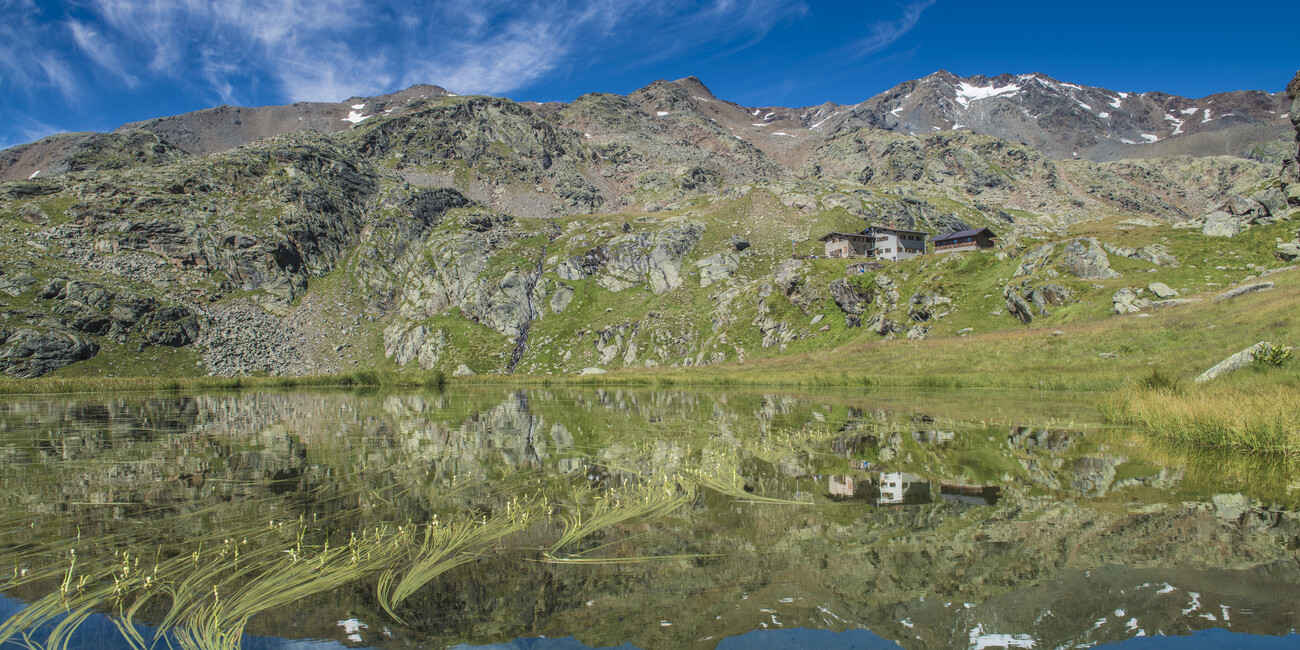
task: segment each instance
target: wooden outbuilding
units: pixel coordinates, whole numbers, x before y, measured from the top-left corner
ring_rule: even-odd
[[[938,236],[931,240],[936,253],[943,252],[972,251],[982,249],[992,248],[997,237],[989,228],[975,228]]]

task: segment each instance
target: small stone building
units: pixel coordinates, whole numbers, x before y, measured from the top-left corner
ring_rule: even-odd
[[[860,233],[852,233],[832,232],[819,239],[825,244],[825,256],[829,258],[853,258],[869,256],[874,238]]]

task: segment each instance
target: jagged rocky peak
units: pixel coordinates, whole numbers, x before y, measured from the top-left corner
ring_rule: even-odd
[[[1054,158],[1087,158],[1098,160],[1180,154],[1205,155],[1235,153],[1247,142],[1276,140],[1287,127],[1283,94],[1260,91],[1236,91],[1195,99],[1155,92],[1132,93],[1059,81],[1043,73],[961,76],[942,70],[923,78],[906,82],[853,106],[823,105],[799,110],[805,127],[827,134],[858,127],[880,128],[920,135],[934,131],[966,129],[1032,145]]]

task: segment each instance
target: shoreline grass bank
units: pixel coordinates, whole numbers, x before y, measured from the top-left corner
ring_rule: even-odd
[[[0,378],[0,395],[16,396],[21,395],[147,392],[167,392],[183,390],[228,390],[282,388],[441,388],[447,384],[446,374],[439,372],[400,373],[376,371],[356,371],[330,375],[291,376],[187,377],[45,377],[30,379]]]
[[[1137,382],[1123,389],[1109,393],[1097,406],[1108,422],[1135,426],[1160,438],[1202,447],[1250,453],[1277,454],[1291,457],[1300,456],[1300,373],[1289,371],[1253,369],[1222,383],[1191,386],[1175,380]]]

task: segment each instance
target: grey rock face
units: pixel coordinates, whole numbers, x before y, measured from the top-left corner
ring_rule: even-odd
[[[1127,258],[1145,261],[1156,265],[1175,268],[1179,268],[1179,260],[1162,244],[1153,244],[1138,248],[1132,248],[1103,244],[1104,249],[1112,254]]]
[[[384,333],[385,354],[393,359],[400,366],[405,366],[418,359],[420,369],[427,369],[436,364],[446,344],[445,334],[442,330],[430,331],[426,326],[421,325],[405,330],[405,322],[398,320],[388,327]]]
[[[700,268],[700,287],[707,287],[731,277],[734,275],[739,265],[739,256],[733,252],[725,251],[697,261],[696,265]]]
[[[39,281],[32,273],[22,272],[11,276],[0,276],[0,290],[9,295],[15,297],[19,296]]]
[[[1300,258],[1300,242],[1285,242],[1277,245],[1275,255],[1280,261],[1293,261]]]
[[[550,297],[550,307],[553,312],[558,314],[564,311],[571,302],[574,296],[575,291],[573,287],[559,283]]]
[[[9,333],[0,346],[0,372],[22,378],[34,378],[76,362],[92,358],[99,351],[99,345],[82,336],[64,330],[23,328]]]
[[[860,316],[874,298],[871,292],[863,290],[843,277],[831,282],[828,289],[837,306],[846,314],[846,321],[849,327],[857,327],[860,323]]]
[[[1045,265],[1047,261],[1055,250],[1055,244],[1054,243],[1043,244],[1031,250],[1025,254],[1013,277],[1022,277],[1033,273]]]
[[[1109,261],[1103,247],[1093,238],[1080,238],[1070,242],[1064,250],[1062,262],[1069,272],[1083,279],[1093,280],[1117,278],[1121,275],[1110,268]]]
[[[633,233],[621,236],[603,247],[603,271],[597,278],[597,283],[608,290],[618,292],[646,282],[654,294],[662,294],[681,285],[681,264],[686,256],[700,240],[706,230],[701,223],[680,218],[665,221],[665,227],[652,235]],[[581,279],[576,276],[565,279]]]
[[[1029,304],[1020,294],[1015,287],[1008,285],[1004,290],[1003,294],[1008,312],[1023,323],[1027,324],[1031,322],[1034,317],[1032,309]]]
[[[467,365],[463,364],[459,364],[452,374],[457,377],[472,376],[476,374]]]
[[[1195,379],[1195,383],[1205,383],[1225,374],[1237,371],[1248,366],[1254,362],[1256,352],[1266,354],[1272,351],[1272,344],[1268,342],[1259,342],[1225,359],[1203,373]]]
[[[1242,223],[1240,219],[1224,211],[1215,211],[1206,216],[1205,222],[1202,231],[1205,236],[1222,237],[1232,237],[1241,232],[1243,228]]]

